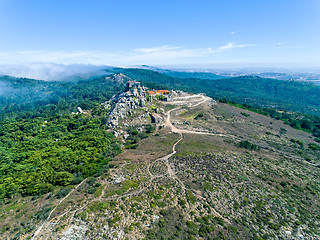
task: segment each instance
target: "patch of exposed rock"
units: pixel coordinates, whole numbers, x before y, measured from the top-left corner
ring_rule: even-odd
[[[121,73],[117,73],[119,74],[114,74],[110,76],[105,77],[105,80],[111,81],[112,82],[123,83],[128,81],[132,81],[133,80],[129,77]]]
[[[144,124],[148,122],[149,110],[147,106],[146,91],[146,87],[141,87],[139,82],[129,81],[127,83],[127,87],[125,91],[117,94],[112,97],[109,101],[103,104],[104,108],[109,110],[108,112],[106,124],[113,132],[116,137],[122,136],[123,139],[125,139],[130,135],[125,131],[129,127],[138,124]]]

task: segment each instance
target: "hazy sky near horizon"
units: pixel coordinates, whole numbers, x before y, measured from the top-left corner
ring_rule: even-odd
[[[0,64],[11,64],[40,63],[44,62],[70,64],[119,65],[171,65],[232,64],[246,66],[278,66],[282,65],[291,66],[305,66],[320,67],[320,0],[162,0],[141,0],[137,1],[127,0],[0,0]]]

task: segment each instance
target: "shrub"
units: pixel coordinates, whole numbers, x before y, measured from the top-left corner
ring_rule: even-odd
[[[204,116],[203,113],[200,113],[196,115],[194,119],[196,120],[203,117]]]
[[[250,115],[244,112],[241,112],[241,116],[242,115],[246,117],[249,117]]]
[[[155,127],[150,124],[148,124],[148,126],[147,124],[145,128],[146,132],[147,133],[153,133],[155,131]]]
[[[261,148],[261,147],[255,144],[248,142],[250,141],[244,140],[246,141],[242,141],[239,143],[239,147],[242,148],[248,149],[251,150],[259,151]]]
[[[84,179],[81,175],[80,177],[74,178],[72,182],[72,184],[76,185],[82,182]]]
[[[61,198],[65,197],[71,190],[69,187],[64,187],[60,189],[56,196],[58,199]]]

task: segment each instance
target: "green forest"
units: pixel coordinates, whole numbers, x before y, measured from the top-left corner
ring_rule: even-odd
[[[52,191],[55,186],[63,186],[80,183],[83,179],[107,168],[109,162],[113,157],[121,152],[120,144],[111,133],[107,133],[104,126],[105,116],[100,108],[100,103],[107,101],[115,94],[123,89],[123,85],[105,80],[105,77],[97,77],[85,81],[69,82],[51,82],[4,76],[0,78],[0,84],[3,90],[0,95],[0,199],[12,197],[18,194],[23,195],[40,195]],[[77,105],[84,109],[93,110],[88,114],[70,114],[76,111]]]
[[[107,165],[110,160],[121,151],[120,145],[112,134],[105,131],[101,126],[100,120],[81,114],[75,115],[67,115],[59,117],[45,118],[22,119],[15,121],[7,120],[2,122],[0,129],[0,198],[11,197],[15,194],[30,195],[40,195],[52,191],[54,186],[64,186],[81,182],[84,178],[92,175],[100,170],[103,166]]]

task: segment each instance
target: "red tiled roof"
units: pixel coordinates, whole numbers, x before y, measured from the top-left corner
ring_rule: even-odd
[[[165,90],[156,90],[157,93],[169,93],[171,91]]]
[[[154,95],[157,94],[153,91],[148,91],[148,94],[150,95]]]

